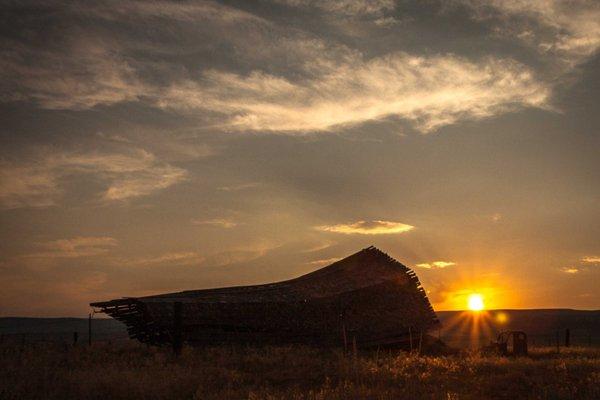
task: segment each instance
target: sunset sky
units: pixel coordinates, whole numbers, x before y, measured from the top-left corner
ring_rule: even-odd
[[[0,2],[0,316],[85,316],[91,301],[183,290],[277,281],[299,276],[373,244],[416,271],[436,310],[465,309],[469,293],[482,293],[487,308],[600,308],[600,2],[547,0],[343,0],[337,1],[279,0],[176,3],[122,0],[90,2]]]

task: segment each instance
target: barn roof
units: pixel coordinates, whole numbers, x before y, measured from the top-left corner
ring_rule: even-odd
[[[414,271],[372,246],[323,268],[294,279],[270,284],[186,291],[134,298],[126,298],[102,302],[91,303],[91,305],[126,323],[136,333],[150,320],[166,329],[172,319],[172,304],[176,302],[186,304],[186,319],[192,324],[205,327],[212,324],[237,324],[244,320],[245,327],[254,323],[246,314],[259,313],[264,320],[266,313],[271,315],[276,307],[280,317],[298,308],[298,304],[314,304],[324,310],[336,302],[352,302],[357,310],[361,309],[364,315],[359,316],[359,310],[354,313],[356,318],[404,319],[406,326],[428,326],[437,322],[437,318]],[[366,311],[366,306],[356,306],[357,300],[362,295],[381,297],[379,308]],[[304,322],[312,317],[304,316]],[[338,311],[332,310],[332,316]]]
[[[354,254],[325,267],[294,279],[273,283],[257,285],[183,291],[135,298],[136,300],[146,303],[171,301],[188,302],[227,303],[246,302],[270,302],[293,301],[331,296],[379,284],[392,279],[404,285],[414,285],[417,289],[424,292],[418,279],[412,270],[389,256],[374,246],[370,246]],[[131,297],[112,301],[91,303],[92,307],[104,307],[131,299]]]

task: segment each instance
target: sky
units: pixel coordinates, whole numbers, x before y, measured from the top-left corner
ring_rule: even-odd
[[[91,301],[193,289],[274,282],[299,276],[373,245],[415,270],[436,310],[464,309],[469,293],[482,293],[487,308],[600,308],[600,2],[549,0],[342,0],[336,1],[288,0],[179,2],[130,0],[82,2],[52,1],[0,1],[0,316],[86,316]]]

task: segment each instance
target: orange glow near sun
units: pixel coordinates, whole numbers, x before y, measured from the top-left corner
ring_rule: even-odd
[[[472,311],[480,311],[484,309],[484,303],[482,295],[477,293],[474,293],[469,295],[468,300],[468,309]]]

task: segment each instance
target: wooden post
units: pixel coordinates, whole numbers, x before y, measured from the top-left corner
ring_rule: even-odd
[[[357,349],[356,338],[353,334],[352,340],[353,352],[353,357],[356,361],[357,357]]]
[[[92,313],[89,313],[88,320],[88,346],[91,346],[92,344]]]
[[[73,332],[73,346],[76,346],[78,341],[78,332]]]
[[[344,349],[344,354],[347,354],[348,350],[347,335],[346,331],[345,322],[342,322],[342,330]]]
[[[565,347],[570,347],[570,330],[568,327],[565,332]]]
[[[412,353],[413,347],[412,330],[410,326],[409,327],[409,336],[410,350]]]
[[[421,355],[422,345],[423,334],[422,330],[420,330],[419,345],[418,350],[418,354]]]
[[[560,351],[560,337],[558,329],[556,332],[556,343],[557,353],[561,352]]]
[[[177,357],[181,354],[183,342],[182,344],[182,312],[183,304],[180,302],[175,302],[174,305],[173,331],[172,336],[172,344],[174,353]]]

